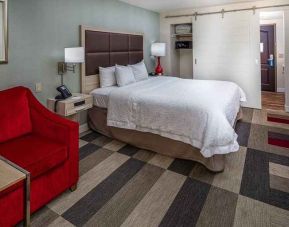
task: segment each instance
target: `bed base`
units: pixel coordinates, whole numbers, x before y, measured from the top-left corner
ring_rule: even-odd
[[[138,147],[142,149],[150,150],[161,154],[176,158],[191,160],[195,161],[202,164],[209,170],[213,172],[222,172],[225,167],[225,155],[215,155],[209,158],[204,158],[199,149],[185,143],[167,138],[151,133],[142,132],[134,130],[124,129],[112,127],[107,126],[107,109],[100,108],[95,106],[88,111],[88,124],[91,129],[100,133],[104,135],[121,141],[134,146]],[[240,111],[236,119],[236,121],[242,118],[242,112]]]

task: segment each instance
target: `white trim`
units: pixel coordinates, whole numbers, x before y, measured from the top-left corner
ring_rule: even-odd
[[[80,134],[89,130],[88,124],[86,123],[79,126],[79,134]]]
[[[285,93],[285,88],[277,88],[277,92],[284,93]]]
[[[288,112],[289,112],[289,106],[285,105],[285,111]]]

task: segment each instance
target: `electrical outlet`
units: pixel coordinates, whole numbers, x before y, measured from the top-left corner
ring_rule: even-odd
[[[35,91],[38,92],[42,92],[43,89],[42,84],[43,83],[36,83],[35,86]]]

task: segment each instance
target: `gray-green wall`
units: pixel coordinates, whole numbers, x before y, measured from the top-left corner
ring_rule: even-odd
[[[57,62],[63,60],[64,48],[78,46],[80,41],[79,34],[79,25],[83,25],[119,31],[136,32],[144,33],[145,41],[145,61],[150,70],[153,66],[153,62],[149,55],[149,51],[151,42],[159,40],[159,14],[126,4],[116,0],[8,0],[9,4],[9,61],[8,65],[0,65],[0,89],[4,89],[12,86],[21,85],[27,86],[34,90],[36,82],[42,82],[43,86],[43,92],[35,94],[41,102],[45,104],[47,97],[54,97],[57,93],[55,89],[60,83],[60,78],[57,74]],[[72,92],[80,92],[80,74],[79,70],[75,74],[71,73],[66,74],[64,80],[65,84],[69,87]]]

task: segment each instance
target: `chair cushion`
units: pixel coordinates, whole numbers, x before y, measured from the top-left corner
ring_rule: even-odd
[[[28,102],[26,94],[26,90],[20,87],[16,88],[8,89],[9,90],[0,91],[0,101],[1,105],[0,118],[1,131],[0,136],[0,143],[9,140],[23,135],[32,132],[32,126],[30,118],[30,114]]]
[[[8,141],[4,143],[0,143],[0,155],[8,159],[31,173],[31,177],[34,178],[40,175],[45,173],[63,162],[68,158],[68,154],[66,145],[61,144],[40,136],[33,134],[29,134],[24,136]]]

